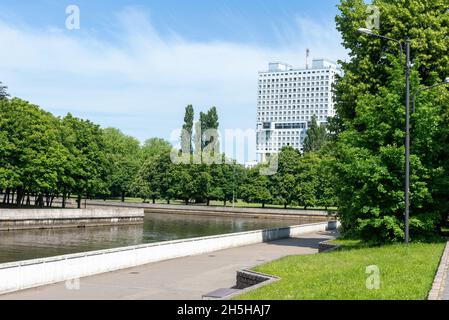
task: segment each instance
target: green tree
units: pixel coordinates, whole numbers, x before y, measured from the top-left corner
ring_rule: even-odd
[[[195,187],[194,188],[194,195],[197,203],[202,203],[206,202],[209,206],[211,195],[211,190],[212,178],[209,172],[210,166],[201,164],[203,165],[198,165],[190,166],[191,172],[191,178],[194,182]]]
[[[173,180],[175,191],[174,197],[177,199],[183,200],[186,205],[188,205],[191,199],[195,198],[197,195],[197,188],[200,187],[197,182],[194,175],[192,175],[192,171],[195,166],[191,165],[181,164],[182,165],[177,165],[173,167],[172,176],[173,174]]]
[[[70,139],[65,139],[66,147],[70,150],[72,163],[69,174],[73,183],[70,192],[77,195],[77,202],[79,209],[81,206],[81,200],[84,195],[87,198],[95,195],[99,195],[107,193],[107,176],[109,172],[105,150],[103,133],[100,127],[87,120],[78,119],[69,114],[63,119],[66,132],[71,132]]]
[[[187,134],[187,136],[181,136],[181,140],[183,144],[187,144],[187,146],[182,145],[187,149],[185,150],[190,150],[190,153],[193,153],[193,143],[192,141],[193,137],[194,115],[194,109],[192,105],[188,105],[186,108],[185,113],[183,129],[183,134]]]
[[[167,141],[163,139],[157,138],[153,138],[146,140],[144,144],[141,149],[141,157],[142,163],[151,158],[155,156],[164,154],[168,154],[170,153],[172,149],[172,145]]]
[[[336,157],[335,172],[337,176],[338,203],[344,231],[374,242],[398,241],[403,239],[404,217],[404,132],[405,122],[404,103],[405,89],[403,59],[396,43],[360,35],[355,30],[364,26],[368,15],[366,4],[361,0],[343,0],[339,6],[341,13],[336,19],[338,28],[342,34],[344,46],[348,49],[350,60],[342,63],[344,74],[335,87],[337,116],[332,127],[336,134]],[[411,232],[414,237],[435,233],[446,219],[449,207],[448,180],[448,164],[449,157],[447,121],[449,97],[446,88],[423,94],[419,101],[419,107],[413,118],[412,144],[411,211]],[[412,75],[412,91],[420,85],[431,85],[441,81],[449,72],[449,58],[446,53],[449,42],[449,18],[446,0],[405,0],[399,1],[377,0],[372,3],[379,7],[382,14],[379,34],[398,39],[409,35],[412,40],[414,67]]]
[[[126,194],[131,192],[131,185],[136,177],[141,164],[139,157],[140,151],[140,142],[136,139],[132,137],[124,135],[120,130],[113,128],[108,128],[103,130],[104,144],[107,162],[109,166],[108,183],[109,194],[112,196],[120,196],[122,201],[124,203]]]
[[[7,91],[8,87],[2,84],[4,83],[0,82],[0,100],[4,99],[8,97],[9,97],[9,95]]]
[[[226,172],[226,164],[213,164],[209,167],[210,183],[209,188],[207,196],[207,204],[210,205],[210,200],[221,201],[226,202],[226,180],[231,179],[232,181],[233,176],[227,177],[225,176]]]
[[[317,197],[318,201],[317,205],[320,206],[325,207],[326,211],[330,207],[337,207],[337,201],[338,203],[336,185],[338,184],[337,177],[333,173],[333,167],[335,163],[335,159],[332,155],[324,153],[323,154],[319,153],[318,156],[319,156],[318,173],[317,171],[318,176]]]
[[[295,190],[298,203],[306,209],[311,207],[315,207],[318,203],[318,195],[319,181],[318,177],[320,160],[318,155],[314,153],[307,153],[304,157],[300,158],[296,171],[297,172],[296,177],[297,181]]]
[[[295,190],[297,183],[297,178],[298,162],[301,156],[299,152],[291,147],[286,147],[281,150],[278,159],[278,170],[276,174],[272,176],[272,183],[273,191],[272,191],[274,199],[281,204],[286,208],[294,201],[297,200],[297,195]]]
[[[206,134],[208,130],[218,130],[219,126],[218,112],[217,111],[216,107],[213,107],[206,113],[201,112],[199,121],[201,130],[201,150],[203,150],[209,145],[218,141],[214,141],[213,137],[209,137],[211,138],[206,137]]]
[[[265,208],[265,205],[273,200],[273,197],[271,191],[271,184],[270,179],[266,176],[260,175],[260,166],[255,168],[249,169],[245,178],[245,182],[241,186],[240,191],[240,195],[243,200],[249,203],[261,203],[263,208]]]
[[[304,142],[304,153],[313,152],[317,152],[327,143],[328,139],[328,135],[327,131],[326,126],[322,125],[318,125],[316,115],[313,115],[310,127],[308,128]]]
[[[31,197],[34,196],[34,204],[40,207],[49,206],[57,193],[58,179],[61,175],[63,166],[67,158],[67,153],[59,139],[59,120],[38,107],[15,97],[13,100],[1,99],[0,104],[0,189],[5,190],[4,203],[13,204],[19,206],[23,204],[31,205]]]

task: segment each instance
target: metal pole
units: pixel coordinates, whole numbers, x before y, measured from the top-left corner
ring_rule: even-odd
[[[407,245],[410,241],[409,230],[410,208],[410,83],[411,69],[410,44],[410,39],[407,39],[406,42],[406,129],[405,152],[405,215],[405,242]]]

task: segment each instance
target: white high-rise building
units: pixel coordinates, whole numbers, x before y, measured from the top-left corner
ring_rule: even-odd
[[[332,86],[341,71],[336,63],[323,59],[314,59],[311,68],[298,69],[284,63],[270,63],[268,71],[259,72],[257,118],[257,153],[259,161],[264,161],[271,155],[277,153],[286,145],[302,151],[305,136],[313,115],[316,115],[319,124],[326,124],[328,118],[335,115]]]

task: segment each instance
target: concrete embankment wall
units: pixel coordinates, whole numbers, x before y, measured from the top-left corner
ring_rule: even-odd
[[[142,223],[144,218],[144,210],[137,208],[109,208],[105,209],[0,209],[0,231],[32,229],[60,228],[109,225]]]
[[[268,219],[277,218],[277,217],[286,219],[293,218],[305,218],[309,223],[322,222],[335,219],[335,217],[330,215],[326,210],[304,210],[282,209],[275,209],[269,208],[265,209],[259,208],[243,208],[221,207],[214,206],[182,205],[149,204],[143,203],[124,203],[118,202],[96,201],[91,200],[87,202],[88,206],[109,207],[143,208],[146,213],[159,213],[193,215],[218,216],[229,216],[251,218]]]
[[[159,261],[202,254],[242,246],[265,242],[309,233],[336,229],[338,224],[335,220],[327,222],[276,229],[254,231],[224,235],[158,243],[84,253],[10,263],[0,264],[0,294],[84,277],[92,275],[124,269]]]

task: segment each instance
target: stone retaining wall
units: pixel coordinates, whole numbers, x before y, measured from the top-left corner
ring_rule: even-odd
[[[272,277],[251,271],[243,270],[241,270],[237,272],[236,283],[235,289],[237,289],[242,290],[259,284],[273,279],[273,277]]]
[[[0,231],[5,231],[31,229],[42,229],[61,228],[78,227],[97,226],[121,224],[135,224],[142,223],[145,215],[143,209],[133,208],[108,208],[106,209],[0,209]]]
[[[319,253],[323,253],[333,251],[338,249],[342,247],[339,245],[334,244],[331,242],[332,240],[329,241],[324,241],[319,243]]]
[[[148,213],[188,214],[203,215],[229,216],[230,215],[240,217],[266,218],[269,219],[276,217],[288,219],[291,218],[305,218],[308,223],[321,222],[335,219],[335,215],[330,215],[327,211],[321,210],[313,210],[273,209],[269,208],[265,209],[259,208],[239,208],[212,206],[188,205],[190,206],[182,205],[146,204],[144,203],[128,203],[101,201],[95,201],[91,200],[87,202],[87,206],[112,207],[143,208]]]

